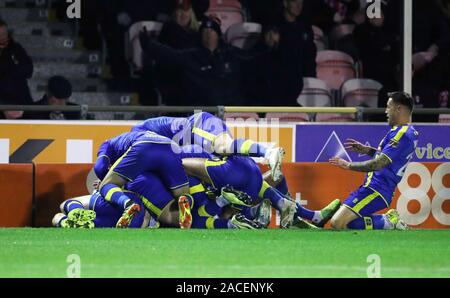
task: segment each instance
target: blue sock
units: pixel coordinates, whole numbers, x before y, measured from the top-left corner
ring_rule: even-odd
[[[257,210],[258,209],[258,205],[250,207],[243,206],[243,207],[241,211],[241,215],[242,213],[246,218],[251,220],[255,219]]]
[[[284,176],[283,176],[280,182],[275,188],[279,191],[284,195],[290,194],[289,193],[288,186],[286,180]]]
[[[280,211],[284,206],[284,201],[285,199],[281,193],[275,189],[271,187],[268,187],[265,191],[263,195],[264,200],[265,199],[269,199],[271,203],[274,208]]]
[[[297,207],[297,211],[296,216],[298,216],[304,219],[306,219],[312,221],[314,217],[315,213],[315,211],[310,210],[300,205],[300,203],[296,203]]]
[[[350,229],[366,230],[379,229],[387,229],[386,221],[384,215],[381,215],[376,214],[366,217],[361,217],[354,220],[347,224],[347,227]]]
[[[248,156],[259,157],[264,157],[266,153],[267,149],[267,147],[266,146],[251,140],[243,139],[234,139],[231,145],[231,153],[236,154]]]
[[[111,184],[105,184],[100,190],[100,194],[104,197],[106,201],[111,202],[112,204],[124,209],[129,201],[130,201],[129,197],[125,195],[121,188],[120,189],[117,185]]]
[[[216,202],[214,201],[209,201],[204,205],[200,206],[197,210],[198,210],[198,214],[203,217],[212,217],[218,215],[222,212],[222,207],[218,206]]]
[[[65,213],[66,214],[67,214],[71,211],[77,209],[84,209],[84,208],[83,204],[79,201],[78,200],[68,199],[70,200],[66,200],[64,204],[63,209]]]

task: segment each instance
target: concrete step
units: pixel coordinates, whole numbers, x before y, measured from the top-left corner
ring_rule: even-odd
[[[34,35],[14,35],[14,39],[22,45],[26,49],[56,49],[54,50],[63,49],[70,49],[81,48],[81,40],[67,36],[54,36],[50,37]]]
[[[72,102],[81,105],[100,106],[123,105],[137,105],[139,99],[137,94],[124,93],[82,92],[74,92],[69,100]],[[132,120],[136,113],[124,112],[87,112],[96,120]],[[32,95],[35,100],[41,99],[45,92],[32,92]]]
[[[100,79],[96,79],[86,78],[88,79],[72,78],[74,79],[69,78],[73,88],[73,92],[108,92],[108,85],[104,80]],[[34,78],[29,80],[28,79],[28,84],[31,91],[33,93],[45,92],[47,86],[48,78]]]
[[[48,0],[0,0],[0,8],[44,8],[48,6]]]
[[[55,20],[55,15],[54,11],[46,8],[33,8],[29,9],[25,8],[2,8],[0,11],[0,17],[9,25],[30,22],[47,22]]]
[[[53,62],[49,63],[45,63],[39,62],[34,64],[34,72],[33,77],[48,78],[55,75],[61,75],[71,79],[74,78],[97,78],[101,77],[104,72],[102,67],[98,65],[79,64],[67,63],[55,63]]]
[[[100,64],[102,60],[102,56],[100,52],[88,51],[77,50],[67,49],[44,49],[32,48],[27,50],[27,52],[32,58],[35,63],[40,62],[48,62],[71,63],[79,63]]]
[[[71,25],[65,23],[57,22],[53,23],[43,22],[24,22],[26,23],[10,24],[8,29],[12,32],[13,36],[18,35],[24,35],[47,36],[45,37],[54,36],[74,36],[74,30]]]

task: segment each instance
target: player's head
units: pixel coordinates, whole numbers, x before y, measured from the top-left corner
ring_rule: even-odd
[[[395,126],[401,124],[406,121],[410,119],[413,111],[414,103],[413,99],[408,93],[404,92],[393,92],[388,94],[389,99],[387,103],[386,112],[388,119],[388,125]]]

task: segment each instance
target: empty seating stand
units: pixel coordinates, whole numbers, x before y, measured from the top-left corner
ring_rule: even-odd
[[[299,96],[297,100],[298,104],[304,107],[326,107],[331,106],[332,100],[330,90],[325,82],[319,79],[315,78],[303,78],[304,86],[302,92]]]
[[[379,90],[383,87],[380,83],[371,79],[350,79],[343,84],[341,89],[341,93],[342,99],[344,106],[349,107],[354,107],[361,106],[377,108],[378,104],[378,96]]]
[[[353,58],[343,52],[327,50],[325,51],[319,51],[316,58],[317,68],[317,77],[325,82],[329,88],[335,90],[339,90],[343,83],[348,80],[356,77],[356,71],[355,71]]]

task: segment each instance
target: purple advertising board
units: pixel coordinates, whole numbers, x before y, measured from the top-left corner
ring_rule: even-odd
[[[345,139],[352,138],[364,144],[377,148],[384,137],[390,130],[389,126],[385,124],[301,124],[296,126],[296,141],[295,158],[296,162],[327,162],[332,156],[338,156],[350,161],[363,161],[370,158],[365,155],[360,155],[356,153],[348,151],[344,148]],[[436,124],[419,124],[414,126],[419,133],[419,141],[412,161],[429,162],[450,162],[450,125]]]

